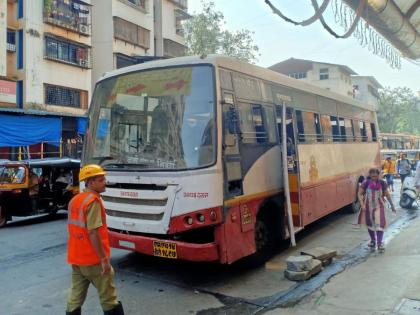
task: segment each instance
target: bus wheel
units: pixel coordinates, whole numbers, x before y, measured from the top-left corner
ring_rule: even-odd
[[[3,208],[0,204],[0,228],[5,226],[6,225],[7,219],[5,212],[3,209]]]
[[[276,235],[275,231],[280,229],[276,228],[276,222],[280,224],[280,222],[276,220],[276,216],[270,214],[269,210],[268,212],[264,212],[257,216],[255,227],[255,242],[256,252],[249,256],[244,259],[245,264],[247,267],[254,268],[260,266],[270,259],[274,252],[276,241],[279,239]]]

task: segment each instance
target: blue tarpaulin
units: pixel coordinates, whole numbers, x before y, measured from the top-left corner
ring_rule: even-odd
[[[61,118],[38,117],[34,116],[28,116],[0,115],[0,147],[11,147],[26,146],[36,144],[43,142],[47,142],[58,146],[61,138],[62,123]]]
[[[77,119],[77,133],[80,135],[84,135],[86,133],[87,123],[87,118],[83,118],[81,117]]]

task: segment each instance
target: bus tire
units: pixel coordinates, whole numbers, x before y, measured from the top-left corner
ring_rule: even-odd
[[[267,206],[261,209],[257,216],[255,224],[255,242],[256,252],[248,257],[245,257],[244,261],[246,266],[252,268],[259,267],[272,257],[275,252],[276,245],[279,245],[282,233],[281,228],[285,224],[280,215],[276,215],[276,209],[274,204],[270,204],[270,208]]]
[[[2,206],[0,204],[0,228],[4,227],[6,225],[7,221],[7,217],[4,210]]]

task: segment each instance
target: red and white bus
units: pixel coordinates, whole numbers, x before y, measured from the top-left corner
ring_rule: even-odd
[[[107,190],[103,195],[112,246],[151,255],[195,261],[217,261],[224,264],[229,264],[247,256],[257,261],[266,259],[268,252],[293,231],[290,221],[297,230],[334,211],[355,202],[357,182],[372,167],[379,166],[380,160],[376,114],[373,108],[354,100],[282,75],[272,71],[226,57],[212,55],[204,57],[184,57],[150,62],[121,69],[108,73],[97,83],[91,106],[87,142],[84,153],[84,164],[93,163],[102,165],[107,171]],[[286,207],[285,188],[290,190],[291,207]],[[283,172],[288,175],[285,182]],[[283,108],[286,118],[282,118]]]

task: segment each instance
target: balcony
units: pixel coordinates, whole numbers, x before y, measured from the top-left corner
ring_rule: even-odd
[[[85,46],[54,36],[48,33],[45,38],[45,45],[44,58],[50,60],[87,69],[91,69],[91,50],[89,47]]]
[[[182,9],[185,10],[189,9],[188,8],[188,0],[167,0],[170,2],[176,5]]]
[[[87,36],[91,36],[91,6],[79,0],[57,0],[53,2],[50,0],[44,0],[44,22],[48,24],[55,25],[75,32]]]

